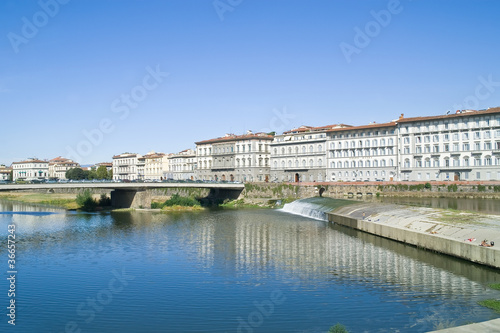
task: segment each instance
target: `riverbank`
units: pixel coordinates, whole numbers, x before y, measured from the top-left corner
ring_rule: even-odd
[[[500,182],[496,181],[484,182],[438,182],[432,181],[430,182],[311,182],[289,183],[249,183],[245,184],[245,188],[241,193],[240,198],[246,199],[285,199],[289,200],[306,198],[321,195],[325,197],[339,198],[344,197],[374,197],[378,196],[397,197],[447,198],[468,198],[491,199],[500,199]]]
[[[497,217],[478,213],[454,211],[421,207],[411,207],[392,204],[368,203],[356,203],[351,205],[338,208],[327,214],[329,221],[338,224],[422,248],[453,256],[492,267],[500,268],[500,222]],[[479,246],[485,238],[489,242],[494,241],[495,247],[485,247]]]
[[[64,208],[69,210],[73,210],[78,208],[76,201],[77,194],[67,193],[43,193],[21,192],[0,192],[0,198],[5,200],[36,204],[41,204]],[[99,195],[94,195],[94,199],[99,199]]]

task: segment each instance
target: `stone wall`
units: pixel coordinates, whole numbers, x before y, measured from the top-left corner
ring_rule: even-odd
[[[489,184],[461,184],[445,182],[437,183],[432,183],[403,182],[399,183],[382,183],[378,184],[348,183],[292,183],[288,184],[272,183],[259,183],[245,184],[245,189],[240,196],[241,198],[296,199],[317,196],[321,193],[324,197],[339,197],[374,196],[378,195],[387,196],[435,197],[474,198],[500,198],[500,184],[493,183]]]

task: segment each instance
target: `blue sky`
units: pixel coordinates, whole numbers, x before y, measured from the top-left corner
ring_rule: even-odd
[[[175,152],[194,147],[194,142],[221,136],[227,133],[241,134],[247,131],[274,130],[278,132],[302,125],[319,126],[338,123],[357,125],[394,120],[403,112],[405,116],[438,115],[459,108],[484,108],[500,106],[500,43],[499,1],[491,0],[390,1],[278,0],[123,0],[119,1],[47,0],[36,1],[4,0],[0,3],[0,108],[2,112],[0,163],[8,164],[30,157],[49,159],[60,155],[72,158],[84,164],[111,160],[112,156],[126,151],[144,154],[149,151]]]

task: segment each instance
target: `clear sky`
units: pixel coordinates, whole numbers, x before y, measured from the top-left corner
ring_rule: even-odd
[[[174,152],[193,147],[196,141],[222,136],[226,133],[242,134],[248,130],[279,132],[302,125],[319,126],[340,123],[359,125],[396,119],[402,112],[406,116],[435,115],[466,108],[482,109],[500,105],[500,0],[403,0],[399,1],[323,0],[50,0],[1,0],[0,5],[0,92],[1,127],[0,165],[33,157],[49,159],[62,155],[84,164],[111,160],[113,155],[125,152],[145,153],[149,151]]]

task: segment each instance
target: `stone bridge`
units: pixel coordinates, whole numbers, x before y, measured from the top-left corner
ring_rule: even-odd
[[[83,189],[90,189],[88,190],[100,189],[111,190],[111,199],[113,208],[138,208],[151,206],[151,193],[146,190],[150,189],[167,189],[171,188],[188,189],[188,188],[209,189],[210,191],[206,198],[200,198],[205,202],[221,202],[225,199],[237,199],[244,188],[244,184],[226,183],[123,183],[105,182],[101,183],[97,182],[71,182],[69,183],[24,184],[0,185],[0,191],[23,191],[36,190],[36,191],[45,190],[51,192],[57,189]]]

